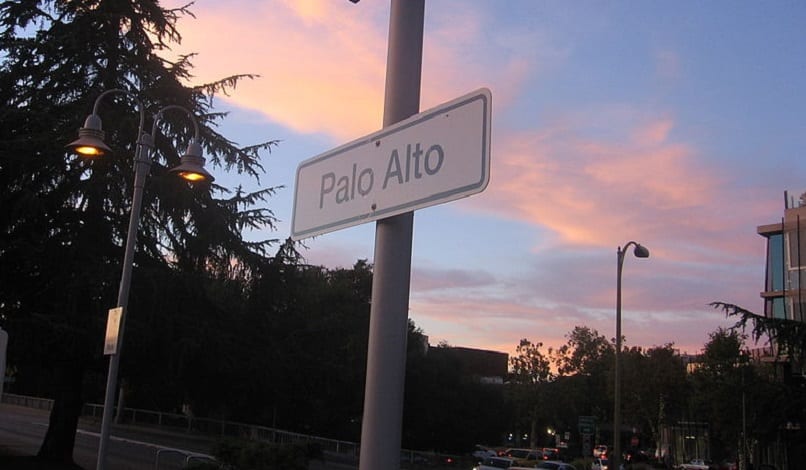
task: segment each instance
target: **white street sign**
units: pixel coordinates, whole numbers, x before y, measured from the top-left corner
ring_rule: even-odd
[[[297,169],[291,237],[297,240],[384,218],[465,197],[483,191],[489,183],[491,115],[491,91],[483,88],[411,117],[379,131],[302,162]]]
[[[120,324],[123,308],[121,307],[117,307],[108,310],[108,318],[105,337],[104,348],[104,355],[113,355],[118,353],[119,347],[119,342],[118,340],[119,336]]]

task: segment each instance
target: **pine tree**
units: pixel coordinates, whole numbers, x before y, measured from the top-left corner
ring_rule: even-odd
[[[186,7],[165,10],[157,0],[11,0],[0,3],[0,269],[0,322],[10,334],[10,358],[18,367],[18,386],[55,398],[49,428],[38,455],[49,460],[71,462],[78,417],[85,398],[85,382],[95,391],[107,366],[100,353],[107,308],[114,307],[131,204],[133,158],[139,119],[135,97],[142,102],[147,119],[167,105],[180,105],[194,114],[201,125],[201,141],[211,172],[232,171],[257,180],[264,172],[259,155],[276,144],[271,141],[243,148],[216,132],[216,126],[227,114],[213,111],[215,94],[228,91],[252,75],[237,75],[199,86],[189,86],[193,55],[167,59],[171,46],[180,42],[177,20],[190,13]],[[179,153],[194,132],[186,115],[167,113],[156,134],[152,168],[147,181],[137,244],[130,311],[137,307],[136,292],[149,294],[145,273],[162,278],[246,279],[255,265],[264,261],[272,240],[246,241],[241,231],[252,228],[273,229],[275,219],[270,209],[258,207],[273,194],[275,187],[249,193],[216,185],[190,187],[168,176],[168,169],[179,164]],[[65,149],[103,91],[115,88],[127,91],[101,102],[100,114],[114,157],[88,162],[69,155]],[[194,308],[214,293],[202,293]]]

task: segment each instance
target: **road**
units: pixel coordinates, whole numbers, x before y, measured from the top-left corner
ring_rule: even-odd
[[[114,426],[112,432],[108,448],[107,467],[117,470],[169,470],[180,469],[189,455],[193,460],[207,454],[214,443],[215,439],[203,436],[166,432],[156,429],[126,426]],[[6,453],[18,455],[36,455],[48,427],[49,412],[41,410],[0,403],[0,449]],[[77,433],[73,456],[75,463],[87,470],[96,468],[100,423],[82,418]],[[344,469],[356,469],[355,465],[314,461],[309,466],[309,470]]]
[[[121,426],[113,428],[108,449],[108,467],[123,470],[155,470],[159,453],[159,470],[180,469],[185,457],[197,458],[207,453],[213,443],[213,439],[161,432],[157,430]],[[0,446],[10,453],[22,455],[35,455],[45,435],[48,424],[48,411],[34,409],[5,404],[0,404]],[[76,463],[86,469],[94,469],[96,464],[99,435],[99,423],[82,419],[77,432],[73,456]]]

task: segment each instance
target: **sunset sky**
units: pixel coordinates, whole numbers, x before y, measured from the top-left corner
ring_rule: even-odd
[[[426,0],[421,111],[483,87],[491,89],[493,106],[491,178],[485,193],[415,212],[410,318],[436,343],[513,352],[521,337],[556,348],[575,326],[589,326],[609,338],[615,337],[616,249],[634,239],[649,248],[652,257],[640,260],[629,254],[624,264],[623,331],[628,346],[655,346],[671,342],[683,352],[697,353],[715,329],[733,323],[707,304],[722,300],[761,312],[765,245],[755,227],[781,220],[785,189],[798,196],[806,187],[806,1],[706,1],[700,2]],[[346,0],[198,0],[178,26],[184,41],[171,54],[196,53],[193,85],[240,73],[260,74],[217,102],[218,110],[232,112],[220,131],[243,146],[277,138],[281,142],[264,160],[266,171],[259,184],[212,167],[222,185],[252,187],[285,186],[268,204],[281,221],[275,232],[249,235],[284,239],[290,234],[295,172],[299,162],[381,129],[389,15],[389,0],[363,0],[356,5]],[[349,268],[359,259],[373,260],[374,223],[307,239],[304,255],[310,264]],[[167,7],[186,3],[170,0]]]

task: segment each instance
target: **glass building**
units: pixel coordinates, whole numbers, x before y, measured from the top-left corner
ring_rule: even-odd
[[[768,317],[802,321],[806,321],[806,241],[806,191],[796,198],[785,192],[785,202],[784,215],[780,222],[761,226],[756,231],[767,239],[765,287],[761,295],[764,300],[764,314]]]

